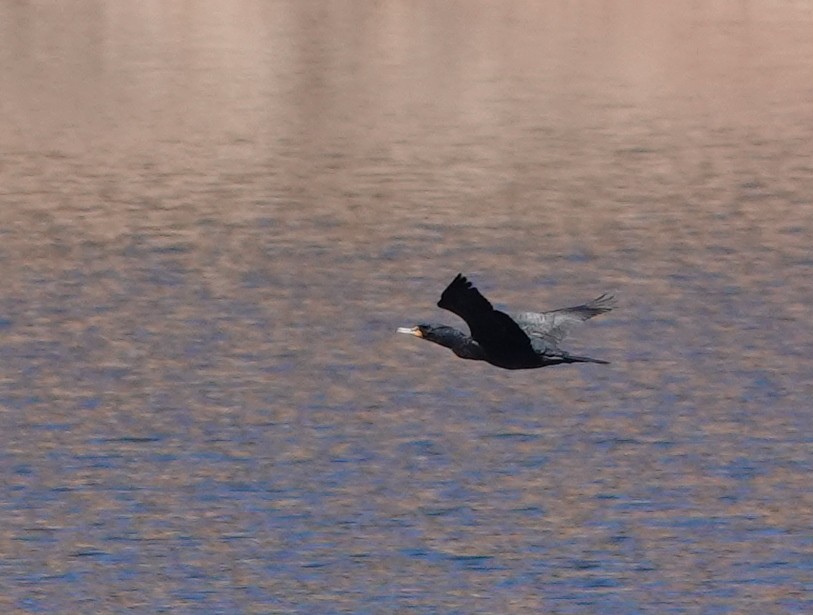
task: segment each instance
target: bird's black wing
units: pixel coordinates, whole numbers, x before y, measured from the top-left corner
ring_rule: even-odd
[[[437,305],[461,317],[468,324],[472,336],[483,348],[485,352],[493,357],[516,357],[533,355],[533,349],[529,338],[512,318],[503,312],[494,309],[491,304],[462,274],[458,274],[443,292]]]

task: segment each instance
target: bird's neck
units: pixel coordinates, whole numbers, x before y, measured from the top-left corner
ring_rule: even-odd
[[[475,360],[485,360],[485,354],[481,346],[469,336],[458,330],[449,330],[437,339],[433,341],[451,349],[460,358]]]

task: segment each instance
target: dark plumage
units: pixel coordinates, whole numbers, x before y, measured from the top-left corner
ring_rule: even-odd
[[[470,336],[455,328],[443,325],[422,324],[411,328],[399,328],[398,332],[412,334],[451,349],[458,357],[474,360],[483,360],[495,366],[507,369],[530,369],[566,363],[588,362],[606,364],[607,361],[569,354],[558,347],[558,343],[564,338],[572,327],[594,316],[611,310],[614,306],[614,297],[605,294],[586,304],[542,313],[526,312],[509,315],[493,308],[491,304],[462,274],[458,274],[443,292],[437,305],[461,317],[468,325],[471,332]]]

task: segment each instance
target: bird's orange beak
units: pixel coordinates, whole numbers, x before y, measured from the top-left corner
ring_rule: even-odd
[[[423,334],[418,326],[410,328],[406,327],[401,327],[397,329],[397,333],[409,334],[418,337],[422,338]]]

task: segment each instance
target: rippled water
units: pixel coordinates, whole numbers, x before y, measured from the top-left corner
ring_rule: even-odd
[[[5,613],[107,612],[238,613],[807,613],[813,611],[813,461],[810,303],[813,299],[813,10],[807,2],[774,0],[710,3],[429,2],[211,1],[198,4],[87,2],[0,4],[0,469],[0,606]],[[465,271],[496,304],[518,310],[558,308],[614,290],[620,307],[581,330],[565,347],[613,362],[513,373],[456,358],[444,349],[393,332],[424,320],[456,321],[433,306],[456,272]]]

